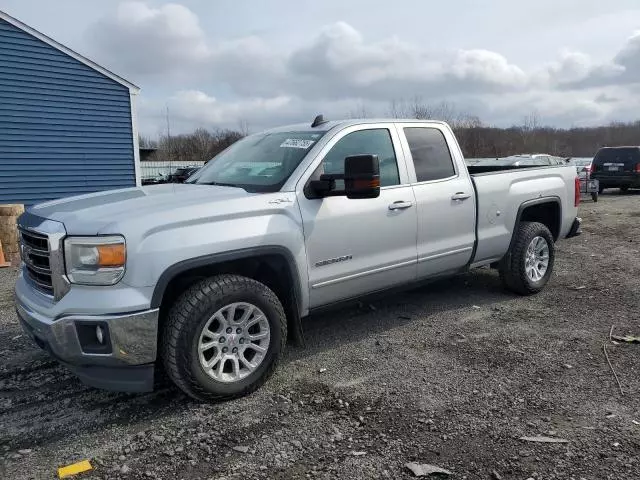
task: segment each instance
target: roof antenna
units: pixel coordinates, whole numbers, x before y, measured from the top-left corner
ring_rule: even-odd
[[[311,123],[311,127],[316,127],[328,122],[329,121],[325,120],[322,114],[316,116],[312,124]]]

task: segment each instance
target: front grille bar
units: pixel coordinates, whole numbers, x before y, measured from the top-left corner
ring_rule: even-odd
[[[36,287],[48,294],[53,295],[54,293],[52,274],[50,267],[50,263],[49,240],[47,236],[37,234],[31,231],[21,230],[20,234],[22,245],[21,251],[22,259],[25,264],[25,272]],[[41,248],[46,246],[47,250]]]
[[[67,235],[62,223],[42,218],[28,211],[19,217],[18,223],[21,245],[21,254],[23,262],[23,272],[25,279],[31,283],[36,290],[56,301],[63,297],[68,291],[70,286],[65,274],[62,247],[62,240]]]

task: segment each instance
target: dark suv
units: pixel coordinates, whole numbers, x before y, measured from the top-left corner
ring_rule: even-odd
[[[173,173],[169,175],[167,179],[167,183],[183,183],[192,175],[200,169],[200,167],[181,167],[176,169]]]
[[[619,187],[622,191],[626,191],[630,188],[640,188],[640,147],[603,147],[597,153],[591,165],[591,178],[599,180],[599,189],[601,193],[604,188]]]

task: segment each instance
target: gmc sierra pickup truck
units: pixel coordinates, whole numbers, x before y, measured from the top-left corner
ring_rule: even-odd
[[[325,121],[320,115],[313,123],[279,128],[248,136],[218,155],[185,183],[116,190],[62,199],[34,206],[19,218],[23,264],[15,289],[17,313],[27,334],[89,385],[112,390],[145,391],[153,388],[154,370],[160,363],[173,382],[190,396],[204,401],[237,397],[257,389],[273,371],[288,339],[303,342],[301,319],[318,309],[371,294],[488,265],[498,269],[505,288],[523,296],[541,291],[553,272],[555,242],[581,233],[577,209],[580,193],[574,166],[556,166],[525,168],[498,166],[467,167],[452,130],[446,124],[432,121],[370,120]]]

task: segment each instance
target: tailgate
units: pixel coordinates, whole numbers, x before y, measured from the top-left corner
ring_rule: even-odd
[[[636,171],[636,167],[640,162],[640,149],[637,147],[618,147],[616,148],[602,148],[597,154],[593,161],[594,167],[594,173],[599,177],[625,175]]]

